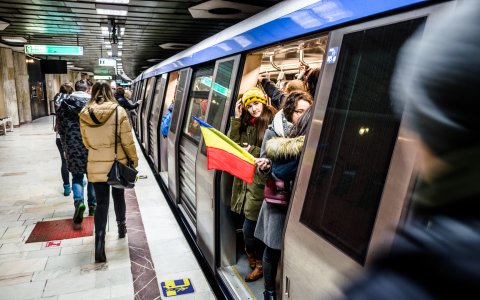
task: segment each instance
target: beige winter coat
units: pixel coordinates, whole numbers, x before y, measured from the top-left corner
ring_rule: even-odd
[[[114,160],[115,128],[115,109],[117,106],[118,116],[117,158],[122,164],[127,164],[127,159],[133,162],[135,168],[138,164],[138,159],[129,121],[125,109],[119,106],[117,102],[112,102],[108,101],[101,104],[93,103],[88,103],[82,110],[79,115],[80,121],[80,126],[83,142],[88,150],[87,176],[89,182],[107,182],[107,175],[110,170]],[[97,124],[90,115],[89,110],[93,113],[97,120],[101,124]]]

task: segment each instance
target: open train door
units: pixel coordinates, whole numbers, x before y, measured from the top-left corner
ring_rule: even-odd
[[[215,243],[216,239],[215,232],[215,213],[216,201],[219,201],[215,195],[215,191],[218,189],[214,175],[214,170],[208,171],[207,166],[206,150],[203,138],[199,146],[200,151],[198,151],[196,161],[196,179],[197,217],[197,242],[209,264],[213,272],[215,269]],[[221,132],[225,132],[228,121],[230,115],[229,110],[231,106],[235,81],[240,59],[240,55],[218,60],[215,65],[211,87],[208,99],[208,105],[205,121]],[[216,172],[218,175],[222,172]]]

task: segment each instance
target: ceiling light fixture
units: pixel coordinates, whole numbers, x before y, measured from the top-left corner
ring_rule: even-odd
[[[27,40],[25,38],[21,37],[2,36],[1,39],[4,41],[12,43],[27,43]]]
[[[179,43],[163,43],[165,44],[160,44],[159,47],[165,49],[185,49],[192,45],[193,44]]]
[[[2,21],[0,19],[0,30],[3,30],[10,25],[8,22]]]
[[[128,4],[129,2],[129,0],[96,0],[96,2],[108,3],[123,4]]]
[[[97,14],[107,15],[116,16],[126,16],[128,12],[128,6],[109,5],[105,4],[96,4],[96,8]]]

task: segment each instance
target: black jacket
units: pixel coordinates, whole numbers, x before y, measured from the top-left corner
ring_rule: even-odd
[[[123,97],[116,97],[117,100],[120,106],[121,106],[127,110],[133,110],[137,108],[138,108],[139,104],[138,103],[132,104],[125,98]]]

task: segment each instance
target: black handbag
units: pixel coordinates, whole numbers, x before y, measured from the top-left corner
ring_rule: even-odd
[[[108,178],[107,183],[111,186],[116,188],[121,189],[133,188],[135,184],[137,177],[138,171],[133,168],[123,164],[117,160],[117,141],[118,119],[118,114],[117,107],[115,110],[115,152],[114,161],[111,169],[108,174]]]

